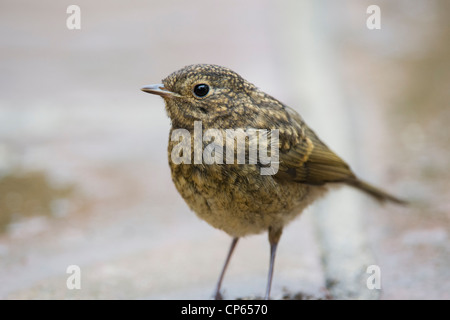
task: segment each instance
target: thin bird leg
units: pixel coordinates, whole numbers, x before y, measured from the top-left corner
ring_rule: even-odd
[[[220,292],[221,285],[227,268],[231,257],[234,250],[239,239],[238,237],[234,237],[232,241],[227,257],[220,276],[218,281],[214,295],[215,300],[222,300],[223,298]]]
[[[273,276],[275,258],[277,246],[282,233],[282,228],[277,228],[269,227],[269,241],[271,250],[270,255],[270,261],[268,279],[265,297],[265,301],[270,299],[270,295]]]

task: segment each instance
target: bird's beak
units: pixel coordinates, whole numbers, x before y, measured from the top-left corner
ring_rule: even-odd
[[[148,93],[153,94],[159,95],[163,97],[172,97],[179,96],[178,94],[165,89],[164,85],[162,84],[156,84],[152,85],[144,86],[141,90]]]

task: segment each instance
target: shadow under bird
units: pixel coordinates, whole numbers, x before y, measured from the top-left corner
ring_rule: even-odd
[[[348,185],[362,191],[381,202],[391,202],[401,204],[405,202],[359,179],[345,162],[325,145],[297,112],[265,93],[230,69],[216,65],[198,64],[185,67],[169,75],[160,84],[145,86],[140,90],[161,96],[164,100],[167,113],[171,120],[171,136],[175,129],[184,129],[190,133],[191,141],[194,146],[194,122],[201,121],[203,130],[216,129],[223,132],[223,137],[227,137],[226,129],[242,129],[245,133],[252,129],[278,130],[278,169],[275,174],[261,175],[261,169],[268,166],[259,160],[245,164],[218,162],[211,164],[190,162],[176,164],[171,159],[172,153],[180,142],[169,139],[168,151],[170,168],[175,186],[190,208],[202,219],[211,225],[228,233],[233,239],[214,294],[215,299],[223,299],[220,291],[225,272],[234,249],[240,237],[267,231],[271,250],[269,270],[265,299],[269,299],[270,295],[276,250],[284,226],[294,219],[309,205],[322,196],[333,186],[341,184]],[[194,159],[195,147],[190,150],[190,159]],[[212,142],[202,140],[202,149]],[[270,137],[264,140],[270,150]]]

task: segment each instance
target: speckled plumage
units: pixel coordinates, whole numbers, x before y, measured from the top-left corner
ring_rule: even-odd
[[[220,129],[225,137],[225,129],[279,129],[279,171],[274,175],[260,175],[261,164],[212,164],[175,164],[171,159],[172,150],[178,142],[169,140],[168,154],[173,181],[177,189],[191,209],[201,218],[214,227],[222,230],[235,238],[268,231],[271,245],[277,245],[283,226],[300,214],[307,206],[326,192],[330,183],[343,183],[357,188],[382,201],[402,202],[396,198],[358,179],[346,163],[328,148],[305,123],[298,113],[262,91],[229,69],[214,65],[191,65],[173,73],[161,81],[162,85],[142,88],[147,92],[160,95],[164,98],[167,112],[172,122],[171,133],[176,129],[187,129],[191,134],[192,146],[194,139],[194,121],[201,121],[204,131],[208,129]],[[203,97],[198,97],[193,93],[194,87],[200,83],[209,86],[209,93]],[[270,292],[270,279],[266,298]],[[203,142],[203,148],[211,142]],[[191,149],[191,160],[195,150]]]

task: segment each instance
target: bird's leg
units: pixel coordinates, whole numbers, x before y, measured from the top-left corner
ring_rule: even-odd
[[[220,276],[217,284],[214,296],[215,300],[222,300],[223,298],[220,292],[221,285],[228,265],[233,252],[236,245],[239,239],[238,237],[234,237],[232,241],[227,257]]]
[[[270,296],[272,282],[275,258],[277,246],[282,233],[282,227],[269,227],[269,233],[268,231],[270,247],[271,251],[270,256],[270,261],[268,279],[266,292],[265,296],[265,300],[269,300]]]

